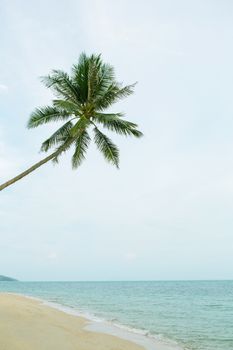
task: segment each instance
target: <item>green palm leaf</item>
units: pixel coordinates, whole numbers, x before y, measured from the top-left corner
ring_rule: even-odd
[[[42,82],[44,83],[46,87],[51,88],[53,89],[56,95],[60,98],[65,98],[66,100],[70,100],[73,102],[79,102],[80,93],[77,87],[67,73],[60,70],[53,70],[51,75],[46,76],[41,78]]]
[[[69,121],[66,123],[53,134],[46,140],[42,143],[41,150],[46,152],[51,148],[56,145],[61,143],[68,138],[70,134],[70,130],[72,129],[73,125],[71,121]]]
[[[115,165],[118,169],[119,165],[119,151],[116,145],[104,134],[96,127],[95,126],[94,131],[95,135],[94,140],[98,148],[103,154],[106,160],[111,163]]]
[[[54,164],[55,163],[58,163],[58,161],[61,155],[65,152],[69,150],[72,145],[75,141],[75,138],[70,136],[67,136],[59,146],[56,150],[57,154],[53,159]]]
[[[133,94],[136,83],[131,85],[126,86],[122,88],[120,87],[118,83],[115,83],[111,84],[103,95],[104,96],[99,97],[95,100],[96,110],[100,110],[101,111],[106,109],[112,105],[113,104],[117,102],[121,99],[125,98]]]
[[[95,120],[99,123],[101,123],[104,127],[121,135],[128,136],[134,136],[138,138],[143,136],[142,132],[140,132],[137,128],[137,124],[124,120],[120,119],[123,115],[120,113],[113,114],[95,113],[94,120]]]
[[[45,106],[45,107],[38,108],[33,112],[32,112],[29,120],[27,124],[28,128],[34,128],[39,126],[40,125],[51,122],[63,120],[67,120],[70,116],[70,114],[68,111],[56,108],[56,107]]]
[[[97,87],[99,83],[99,74],[101,67],[101,60],[100,55],[96,56],[97,55],[92,55],[89,60],[88,69],[88,93],[87,100],[89,103],[92,102],[92,101],[96,94]]]
[[[72,79],[79,90],[80,92],[80,102],[84,104],[87,100],[88,96],[88,81],[89,63],[89,59],[86,55],[85,53],[82,53],[79,58],[78,64],[74,64],[72,67]]]
[[[73,169],[76,169],[82,162],[85,158],[85,154],[87,150],[91,139],[90,138],[89,134],[84,130],[76,139],[75,146],[75,151],[72,158],[72,165]]]
[[[86,129],[87,129],[90,124],[90,121],[84,117],[83,117],[81,118],[80,118],[72,128],[70,131],[70,134],[74,137],[79,137],[80,134]]]
[[[70,113],[75,115],[79,115],[79,113],[81,106],[77,102],[75,103],[71,101],[65,100],[61,100],[61,99],[59,100],[53,100],[53,103],[54,107],[65,110]]]
[[[111,65],[107,64],[102,64],[99,70],[98,75],[98,83],[96,87],[95,95],[95,99],[101,99],[107,91],[110,86],[115,82],[115,76],[114,69]]]

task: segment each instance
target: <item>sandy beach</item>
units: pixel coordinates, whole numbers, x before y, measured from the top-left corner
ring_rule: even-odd
[[[84,327],[88,325],[88,321],[80,317],[73,316],[45,305],[42,302],[21,296],[2,293],[0,296],[0,350],[7,350],[74,350],[142,350],[143,347],[126,340],[110,335],[92,332],[85,330]]]

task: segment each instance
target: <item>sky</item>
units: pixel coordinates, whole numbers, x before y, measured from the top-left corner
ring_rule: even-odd
[[[112,107],[113,112],[124,111],[128,120],[136,122],[145,135],[142,140],[126,139],[112,135],[112,139],[119,145],[121,153],[120,170],[110,167],[92,145],[84,164],[76,172],[71,169],[70,154],[66,154],[58,165],[47,164],[26,178],[0,193],[0,273],[24,280],[154,280],[233,279],[233,108],[233,24],[232,20],[233,2],[229,0],[144,0],[65,0],[48,1],[0,0],[0,182],[6,181],[45,156],[39,152],[41,143],[58,127],[52,124],[31,130],[25,128],[31,111],[36,107],[49,104],[53,96],[41,83],[39,77],[47,74],[53,69],[63,69],[69,72],[71,65],[77,61],[80,53],[102,53],[102,59],[115,67],[118,80],[127,84],[138,81],[134,95]]]

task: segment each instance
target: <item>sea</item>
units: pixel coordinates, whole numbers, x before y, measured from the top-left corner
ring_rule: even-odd
[[[93,324],[92,330],[115,334],[127,338],[130,334],[149,350],[166,349],[203,350],[233,350],[233,281],[122,281],[113,282],[0,282],[0,292],[10,292],[41,299],[51,306],[59,308],[66,312],[87,317]]]

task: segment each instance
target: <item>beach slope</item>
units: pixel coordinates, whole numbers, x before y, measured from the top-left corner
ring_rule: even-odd
[[[115,336],[87,331],[83,328],[88,324],[88,321],[80,317],[73,316],[45,305],[39,301],[17,295],[1,293],[0,296],[0,349],[3,350],[84,350],[142,350],[142,347],[126,340],[121,339]]]

